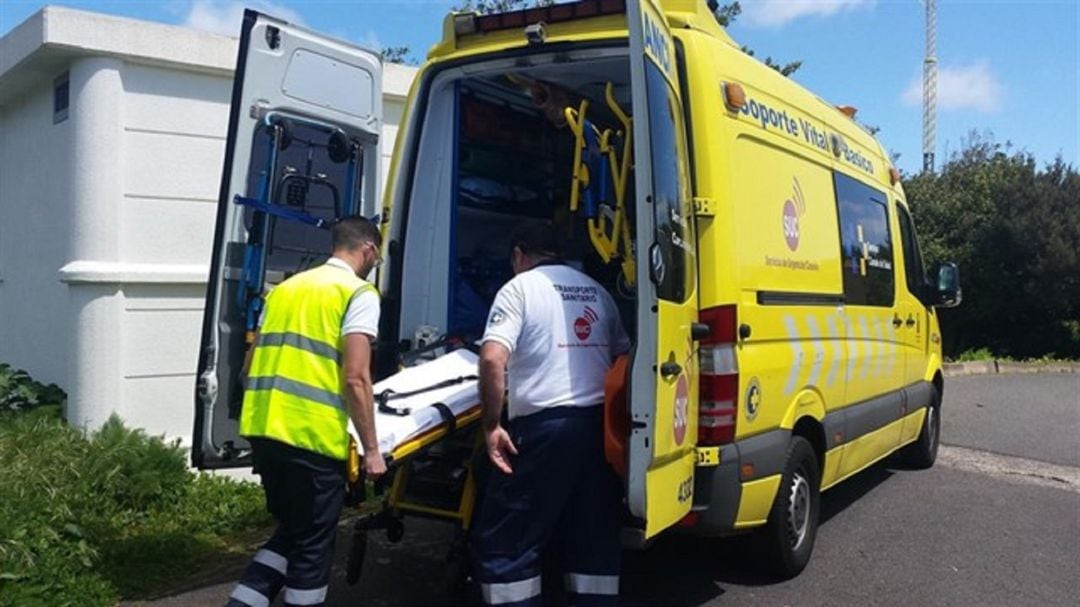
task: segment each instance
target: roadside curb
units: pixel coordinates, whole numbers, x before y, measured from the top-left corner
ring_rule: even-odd
[[[1080,373],[1080,362],[1020,362],[992,360],[983,361],[952,363],[944,363],[943,367],[944,375],[948,377],[995,374]]]

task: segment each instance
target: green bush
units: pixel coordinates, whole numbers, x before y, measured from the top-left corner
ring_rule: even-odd
[[[0,605],[111,605],[121,598],[145,596],[192,572],[234,546],[237,539],[268,523],[259,486],[189,472],[184,451],[180,446],[126,427],[115,417],[89,437],[63,422],[58,405],[43,405],[41,398],[31,407],[0,411],[0,558]]]
[[[958,355],[955,359],[955,362],[970,362],[991,361],[995,359],[994,353],[988,347],[983,347],[981,348],[966,350]]]
[[[66,394],[55,384],[44,385],[33,380],[25,371],[12,369],[8,364],[0,363],[0,411],[7,410],[13,411],[28,410],[43,405],[52,404],[62,406],[66,398]]]
[[[927,261],[956,261],[959,265],[964,302],[957,308],[939,310],[946,357],[970,350],[988,349],[997,358],[1029,359],[1049,356],[1072,359],[1080,358],[1080,212],[1076,209],[1080,196],[1080,172],[1060,158],[1040,168],[1033,156],[976,135],[936,173],[924,173],[907,178],[904,185]]]

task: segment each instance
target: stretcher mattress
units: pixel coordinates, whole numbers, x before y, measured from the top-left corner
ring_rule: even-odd
[[[410,409],[408,416],[379,412],[376,404],[375,424],[380,452],[387,455],[406,442],[446,423],[443,413],[433,405],[440,403],[445,404],[457,419],[479,406],[478,383],[474,378],[457,384],[428,391],[412,396],[390,399],[389,405],[397,409]],[[467,349],[459,349],[435,359],[403,370],[375,384],[373,393],[377,396],[387,390],[399,393],[407,393],[450,380],[467,376],[476,376],[478,356]],[[359,436],[350,419],[349,430],[360,446]]]

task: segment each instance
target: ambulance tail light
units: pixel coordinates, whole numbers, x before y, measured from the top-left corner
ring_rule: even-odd
[[[709,446],[727,444],[734,440],[737,416],[738,390],[738,372],[735,348],[737,330],[735,306],[721,306],[702,310],[700,316],[702,322],[710,327],[710,334],[700,341],[700,388],[698,445]]]

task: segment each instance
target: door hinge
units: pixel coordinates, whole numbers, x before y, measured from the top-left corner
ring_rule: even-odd
[[[705,198],[695,197],[693,200],[695,215],[698,217],[713,217],[715,214],[716,201],[710,198]]]

